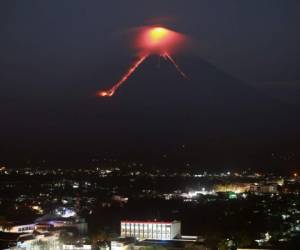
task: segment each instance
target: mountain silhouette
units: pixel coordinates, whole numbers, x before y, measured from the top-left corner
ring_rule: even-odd
[[[167,141],[192,141],[196,143],[197,139],[208,136],[232,136],[247,139],[269,139],[287,136],[297,133],[298,128],[293,125],[298,121],[297,110],[292,107],[272,98],[239,80],[220,70],[200,58],[189,56],[183,56],[175,58],[182,69],[187,75],[189,79],[184,79],[170,62],[161,59],[157,56],[150,56],[120,88],[112,98],[98,100],[106,107],[100,112],[103,119],[112,122],[108,133],[120,129],[120,137],[128,135],[133,138],[144,138],[145,144],[148,140]]]
[[[19,85],[18,92],[21,97],[13,99],[11,94],[6,94],[7,103],[14,112],[3,112],[3,120],[10,121],[3,125],[3,141],[7,142],[1,151],[6,155],[10,155],[14,158],[15,152],[35,154],[57,158],[60,163],[64,157],[68,163],[73,159],[76,164],[78,156],[85,159],[95,155],[104,155],[111,152],[128,157],[131,161],[137,155],[153,158],[166,154],[177,162],[203,158],[211,165],[212,161],[231,162],[243,157],[248,163],[249,155],[258,152],[271,156],[273,150],[282,152],[297,147],[299,139],[299,121],[297,109],[263,93],[219,69],[210,63],[196,56],[182,55],[173,57],[189,78],[185,80],[170,62],[156,56],[150,56],[118,90],[113,97],[100,98],[95,96],[96,90],[109,88],[122,76],[133,59],[127,55],[119,55],[119,59],[106,57],[104,66],[97,68],[93,61],[91,72],[76,72],[71,78],[54,76],[55,82],[47,75],[41,74],[32,84],[35,96],[27,85]],[[39,82],[49,82],[49,88],[44,90],[45,86]],[[17,143],[21,139],[23,143]]]

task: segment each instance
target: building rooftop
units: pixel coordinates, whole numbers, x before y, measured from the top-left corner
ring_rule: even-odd
[[[178,240],[146,240],[138,242],[134,245],[139,246],[146,246],[144,247],[156,245],[157,246],[161,246],[167,248],[177,248],[181,249],[185,247],[187,243],[188,244],[192,244],[191,243],[190,241]]]
[[[150,221],[142,220],[122,220],[121,223],[146,223],[161,224],[170,224],[175,223],[180,221],[173,220],[175,221],[156,221],[152,220],[154,221],[148,220]]]
[[[126,244],[124,245],[134,243],[136,242],[136,239],[133,237],[128,237],[124,238],[119,238],[112,240],[112,242],[116,242]]]

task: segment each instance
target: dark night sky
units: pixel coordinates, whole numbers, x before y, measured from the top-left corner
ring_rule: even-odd
[[[300,4],[299,0],[205,1],[194,0],[188,1],[76,1],[24,1],[2,0],[0,4],[0,106],[1,122],[0,139],[1,161],[13,164],[32,158],[46,158],[58,162],[77,162],[79,158],[102,157],[109,154],[130,158],[140,157],[150,159],[166,154],[174,160],[193,161],[202,166],[216,165],[223,166],[249,164],[270,164],[283,159],[281,166],[296,167],[299,162],[300,130],[299,124],[300,94]],[[134,51],[129,49],[129,29],[152,23],[158,23],[184,33],[191,38],[193,47],[186,52],[175,57],[190,77],[189,81],[182,80],[170,65],[164,63],[157,69],[157,58],[150,58],[120,90],[114,98],[107,100],[96,98],[94,93],[99,89],[109,86],[117,80],[134,58]]]

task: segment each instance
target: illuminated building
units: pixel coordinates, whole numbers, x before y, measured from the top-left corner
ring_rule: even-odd
[[[272,183],[268,184],[255,184],[251,186],[250,191],[260,193],[278,193],[278,187],[277,183]]]
[[[62,249],[65,250],[90,250],[92,249],[92,245],[90,244],[80,244],[76,245],[72,244],[63,244]]]
[[[121,238],[111,241],[111,250],[131,250],[133,248],[135,241],[133,238]]]
[[[239,193],[248,192],[250,190],[250,186],[252,186],[248,183],[228,183],[224,184],[218,184],[214,186],[214,191],[217,192],[230,192]]]
[[[13,233],[31,233],[33,232],[35,228],[35,224],[25,224],[21,225],[17,224],[19,225],[13,225],[10,227],[4,230],[3,230],[0,228],[1,230],[0,231],[2,231]]]
[[[121,221],[121,237],[134,237],[138,239],[147,239],[166,240],[170,240],[181,234],[181,222],[177,221],[168,222],[160,221]]]
[[[18,250],[29,249],[33,250],[46,249],[61,249],[60,246],[59,238],[58,234],[49,234],[51,233],[43,234],[32,234],[8,233],[0,232],[0,243],[2,243],[1,247],[4,247],[0,249],[13,250]]]
[[[79,217],[73,209],[63,207],[59,207],[53,211],[43,216],[38,218],[35,222],[35,230],[41,233],[44,233],[53,230],[53,229],[57,230],[69,228],[67,229],[76,229],[79,234],[83,235],[87,233],[87,228],[88,226],[84,218]]]

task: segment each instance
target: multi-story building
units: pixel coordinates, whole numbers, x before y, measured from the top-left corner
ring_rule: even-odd
[[[33,249],[61,249],[60,246],[59,235],[50,233],[44,234],[26,234],[14,233],[0,232],[0,247],[1,249],[10,250]]]
[[[277,183],[269,183],[267,184],[257,184],[251,185],[250,190],[250,191],[260,193],[278,193],[278,187]]]
[[[121,221],[121,237],[134,237],[138,239],[146,239],[165,240],[169,240],[173,239],[181,234],[181,222],[179,221],[173,221],[169,222],[161,221]]]
[[[5,229],[4,229],[0,227],[0,231],[8,232],[13,233],[31,233],[33,232],[35,228],[35,224],[14,224],[16,225],[11,225],[9,228]]]

